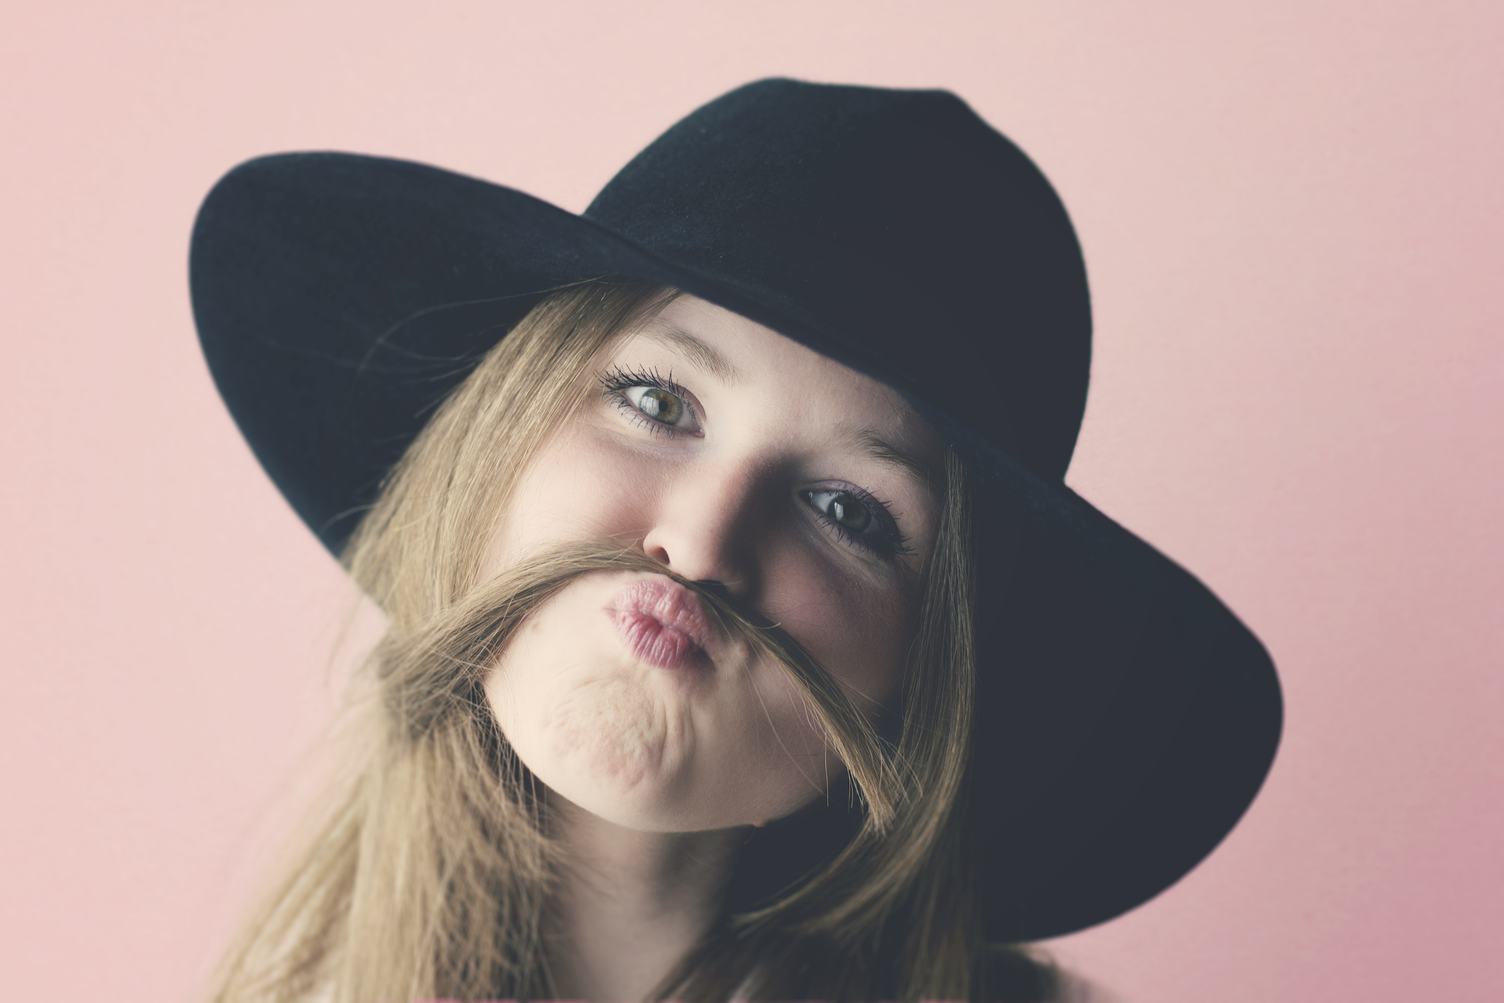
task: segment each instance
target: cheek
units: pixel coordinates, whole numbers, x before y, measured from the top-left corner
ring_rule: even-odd
[[[485,579],[522,557],[552,543],[606,535],[635,519],[637,492],[622,490],[622,486],[632,484],[631,458],[622,451],[607,449],[578,427],[562,430],[537,454],[517,482],[510,501],[488,543],[481,573]]]
[[[895,586],[876,587],[872,582],[854,578],[789,575],[791,580],[779,602],[780,610],[771,612],[845,688],[849,696],[872,714],[895,698],[901,679],[914,616],[910,600]]]
[[[503,734],[529,769],[550,787],[587,805],[620,797],[641,786],[647,791],[662,786],[691,759],[693,731],[686,721],[690,706],[659,678],[663,670],[648,669],[624,659],[601,606],[621,583],[612,576],[578,580],[532,613],[502,651],[485,678],[485,695]]]
[[[654,699],[636,676],[625,673],[589,681],[562,695],[556,702],[542,704],[547,718],[541,723],[550,745],[548,752],[552,761],[572,763],[577,772],[606,781],[623,790],[630,790],[661,770],[669,729],[667,709],[662,701]]]
[[[770,595],[768,612],[834,677],[850,699],[876,724],[881,710],[897,701],[914,614],[912,602],[896,585],[882,585],[812,560],[808,550],[795,548],[768,556]],[[751,675],[750,709],[760,721],[757,737],[741,746],[737,757],[740,770],[756,764],[757,783],[746,788],[749,801],[755,789],[762,796],[757,806],[759,818],[779,818],[824,794],[845,771],[782,668],[768,660],[760,662]]]

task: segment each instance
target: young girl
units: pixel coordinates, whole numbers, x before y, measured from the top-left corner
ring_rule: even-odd
[[[1084,275],[1065,213],[1024,156],[950,94],[774,81],[751,83],[697,110],[638,155],[579,217],[508,189],[412,164],[328,153],[261,158],[226,175],[201,209],[192,247],[194,307],[211,372],[266,470],[387,621],[351,692],[345,760],[289,863],[221,966],[215,1000],[602,999],[1063,999],[1062,974],[1029,942],[1110,919],[1161,891],[1213,849],[1250,802],[1271,762],[1281,717],[1275,673],[1257,641],[1200,583],[1077,497],[1059,481],[1079,427],[1089,340]]]

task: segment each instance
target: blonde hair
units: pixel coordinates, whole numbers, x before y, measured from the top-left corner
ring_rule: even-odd
[[[347,697],[343,756],[292,845],[284,875],[269,888],[214,973],[213,1001],[296,1001],[321,991],[331,1003],[549,998],[555,985],[543,948],[544,919],[562,862],[535,779],[502,736],[481,687],[486,670],[526,614],[581,574],[600,569],[656,570],[695,590],[725,630],[741,634],[787,670],[844,765],[848,804],[817,803],[751,833],[740,851],[720,916],[652,994],[654,1000],[939,998],[1054,999],[1059,969],[1023,946],[985,943],[973,878],[976,850],[967,839],[966,810],[974,673],[968,483],[958,457],[946,450],[938,539],[923,573],[920,615],[896,715],[875,724],[793,638],[772,625],[751,623],[715,595],[670,572],[634,548],[590,540],[535,555],[482,582],[479,540],[503,517],[518,476],[545,441],[587,398],[591,366],[617,339],[674,300],[677,290],[602,278],[564,287],[539,300],[444,401],[390,473],[343,553],[345,570],[387,616],[386,632],[359,668]]]

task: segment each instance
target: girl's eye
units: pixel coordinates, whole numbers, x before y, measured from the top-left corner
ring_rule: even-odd
[[[627,371],[614,367],[599,378],[603,395],[623,411],[635,422],[646,427],[654,434],[675,434],[683,431],[677,427],[684,414],[695,417],[694,409],[688,402],[689,392],[670,378],[660,377],[657,372]],[[643,391],[640,395],[632,395],[637,390]]]
[[[887,504],[864,490],[853,488],[821,488],[802,492],[813,504],[822,522],[841,539],[888,561],[914,553]],[[662,377],[655,371],[628,371],[614,366],[599,378],[602,394],[636,423],[645,427],[654,434],[678,435],[692,433],[678,426],[684,416],[696,417],[688,391],[668,377]]]
[[[914,553],[885,503],[866,492],[854,489],[839,489],[821,488],[804,492],[805,496],[813,500],[822,518],[839,536],[889,560]],[[826,499],[835,499],[828,508],[822,507]]]

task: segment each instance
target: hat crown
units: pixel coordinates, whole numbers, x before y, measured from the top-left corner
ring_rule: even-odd
[[[897,388],[952,439],[980,438],[1003,447],[1036,472],[1059,479],[1069,464],[1084,409],[1090,357],[1090,313],[1084,266],[1072,226],[1053,188],[1028,158],[952,92],[938,89],[893,89],[770,78],[739,87],[684,116],[625,165],[587,207],[584,215],[678,265],[712,277],[724,306],[726,289],[756,289],[743,312]]]

